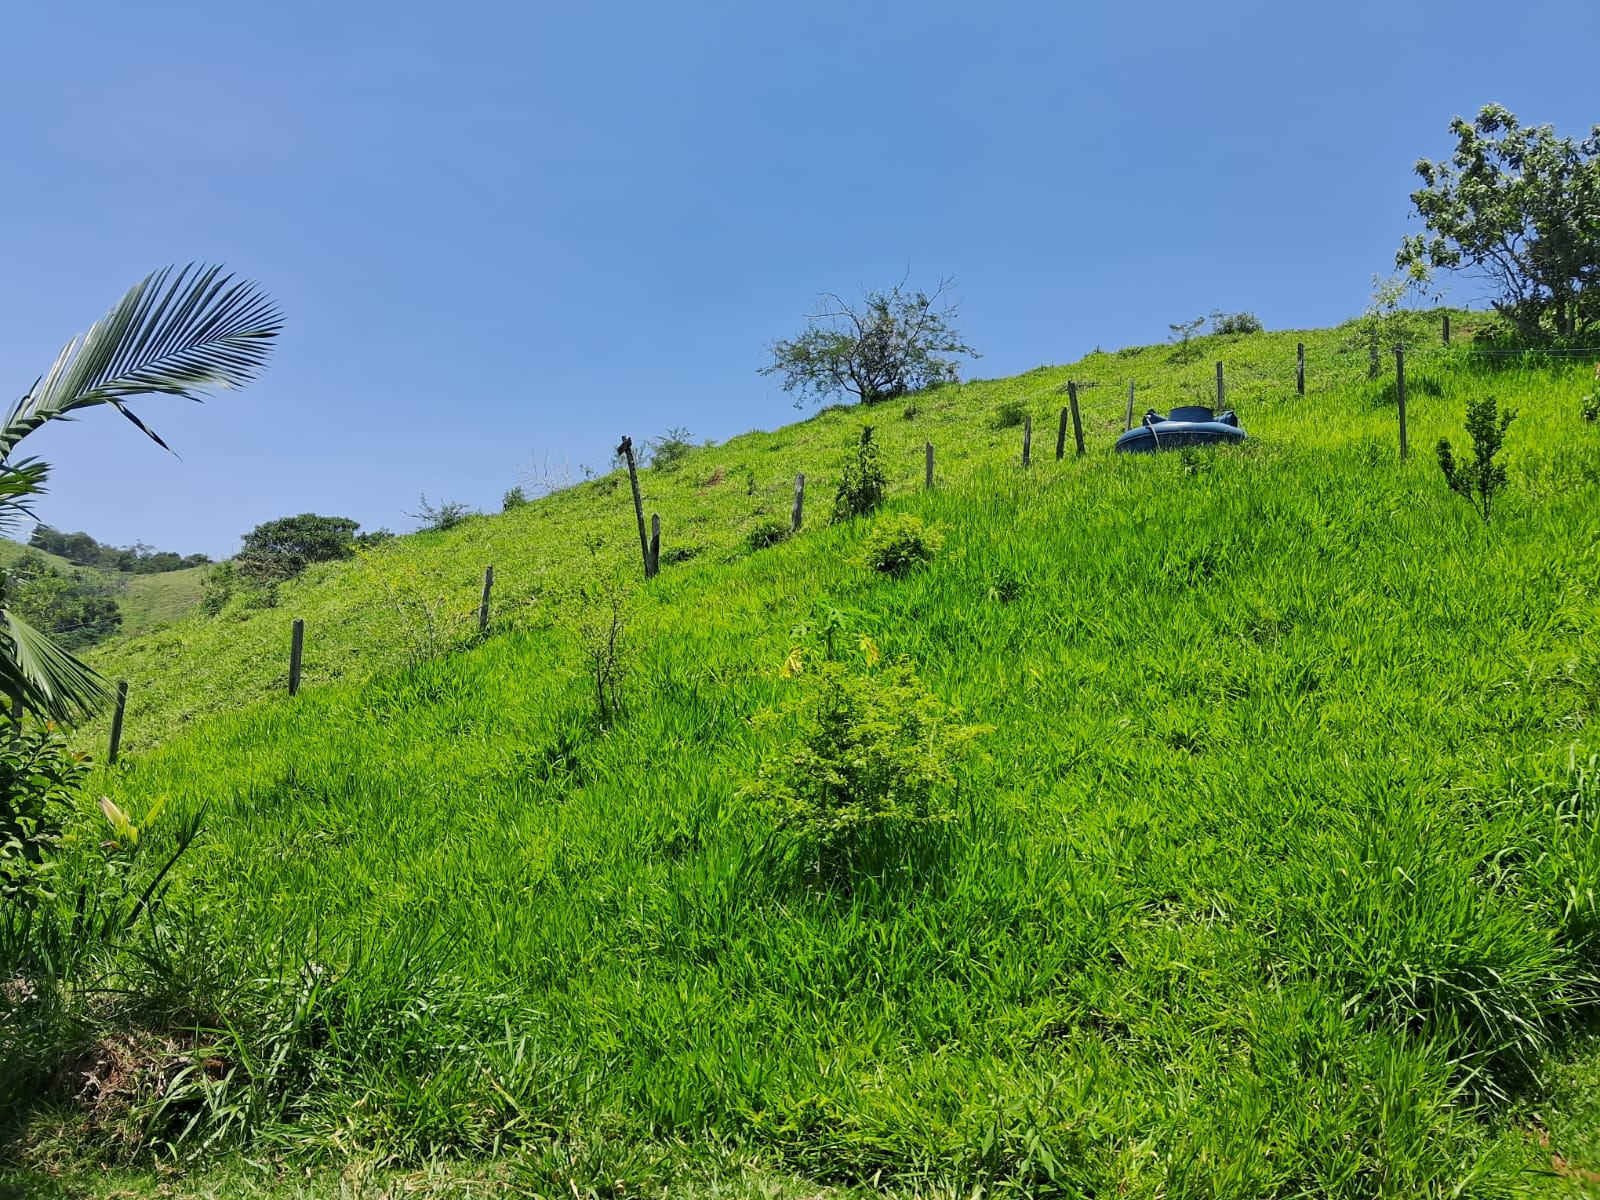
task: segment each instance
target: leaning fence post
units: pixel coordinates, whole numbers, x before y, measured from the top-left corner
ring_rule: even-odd
[[[1450,317],[1448,312],[1442,314],[1442,344],[1449,347],[1451,334],[1450,323]]]
[[[925,489],[932,489],[934,485],[934,465],[935,459],[933,442],[929,441],[925,443]]]
[[[126,704],[129,684],[125,679],[118,683],[111,728],[107,760],[109,765],[115,765],[118,759],[123,729]]]
[[[1296,378],[1297,394],[1303,396],[1305,392],[1305,346],[1302,342],[1297,344],[1297,355]]]
[[[1133,420],[1135,404],[1135,390],[1136,386],[1135,381],[1129,380],[1128,391],[1125,424],[1125,430],[1131,430]]]
[[[1055,457],[1058,462],[1064,458],[1066,431],[1069,418],[1069,407],[1063,406],[1060,414]]]
[[[792,532],[798,533],[802,527],[805,482],[805,473],[797,473],[795,484],[792,511]]]
[[[658,514],[651,514],[651,535],[647,551],[646,578],[655,578],[659,571],[659,558],[661,535],[661,522]]]
[[[1215,409],[1219,411],[1225,408],[1225,398],[1224,363],[1219,360],[1216,365],[1216,400]]]
[[[1030,415],[1025,416],[1022,455],[1022,465],[1025,469],[1030,466],[1031,451],[1032,419]]]
[[[289,673],[288,692],[291,697],[297,694],[300,685],[304,636],[304,620],[296,618],[293,622],[292,629]]]
[[[490,564],[485,570],[480,607],[478,617],[478,626],[480,634],[487,632],[489,620],[491,593],[494,576],[494,567]]]
[[[1075,381],[1069,381],[1068,386],[1069,405],[1075,433],[1076,456],[1082,457],[1086,451],[1078,401],[1078,389]]]
[[[1395,349],[1400,456],[1403,462],[1408,456],[1408,440],[1404,356],[1404,349],[1398,345]]]
[[[641,492],[638,477],[636,460],[630,436],[623,436],[617,449],[617,453],[625,458],[629,475],[639,534],[646,578],[651,577],[650,558],[650,548],[645,523]]]

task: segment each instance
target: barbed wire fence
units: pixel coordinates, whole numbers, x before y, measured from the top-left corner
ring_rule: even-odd
[[[1119,425],[1131,429],[1141,418],[1141,407],[1173,407],[1173,399],[1219,410],[1235,402],[1293,401],[1366,387],[1394,390],[1402,457],[1406,456],[1406,378],[1419,379],[1437,365],[1461,366],[1477,361],[1522,362],[1531,367],[1600,361],[1600,347],[1562,347],[1532,350],[1486,346],[1471,342],[1451,342],[1447,316],[1438,339],[1408,338],[1374,352],[1370,337],[1358,330],[1331,353],[1310,353],[1303,341],[1281,366],[1211,359],[1209,355],[1174,344],[1161,377],[1117,376],[1114,357],[1099,370],[1077,369],[1070,380],[1032,392],[1022,400],[1065,399],[1056,430],[1055,459],[1066,458],[1070,429],[1075,458],[1086,455],[1085,418],[1100,435]],[[450,621],[464,629],[476,622],[476,640],[522,627],[517,618],[542,590],[542,583],[514,590],[500,599],[505,615],[496,623],[490,608],[498,581],[492,565],[485,568],[475,605]],[[292,697],[300,691],[306,629],[304,619],[292,619],[288,650],[287,693]],[[128,680],[117,680],[107,763],[118,762],[129,687]],[[661,526],[659,513],[650,514],[651,533],[642,550],[644,577],[648,581],[659,573]],[[802,531],[807,474],[802,472],[795,477],[790,533]],[[927,441],[919,454],[923,489],[936,486],[935,443]],[[1031,414],[1022,417],[1020,466],[1030,466],[1033,429]],[[644,521],[643,502],[636,485],[630,518],[642,530]],[[56,634],[104,624],[90,621],[53,629]],[[1087,392],[1107,397],[1090,405],[1079,405]],[[1194,368],[1174,379],[1170,367]]]

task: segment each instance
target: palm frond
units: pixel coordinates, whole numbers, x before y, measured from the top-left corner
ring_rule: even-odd
[[[0,695],[21,698],[28,710],[59,722],[70,723],[94,713],[108,698],[107,686],[97,673],[19,617],[11,608],[0,609],[0,632],[10,644],[0,649]]]
[[[8,535],[20,520],[33,518],[32,499],[46,492],[44,485],[49,473],[49,465],[35,457],[14,463],[0,462],[0,534]]]
[[[49,421],[97,404],[110,404],[164,448],[166,444],[124,406],[126,399],[147,394],[169,394],[199,401],[205,389],[239,387],[253,380],[265,365],[282,324],[281,312],[256,285],[224,273],[222,267],[193,265],[157,271],[133,287],[106,316],[64,348],[46,375],[13,407],[0,428],[0,461],[8,456],[22,438]]]

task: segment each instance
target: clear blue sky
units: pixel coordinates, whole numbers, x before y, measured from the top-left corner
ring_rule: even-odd
[[[964,333],[986,356],[968,372],[988,378],[1167,335],[1167,324],[1218,308],[1254,310],[1271,328],[1328,325],[1358,312],[1406,231],[1412,161],[1449,153],[1448,120],[1491,101],[1577,136],[1600,119],[1592,46],[1594,0],[1435,4],[873,2],[557,3],[285,0],[269,5],[91,2],[6,5],[0,122],[9,176],[0,198],[0,394],[13,399],[138,277],[167,262],[217,260],[258,281],[280,302],[289,323],[264,381],[203,406],[155,398],[138,409],[183,456],[166,455],[108,410],[28,441],[58,467],[42,519],[110,541],[224,555],[259,521],[312,509],[404,531],[419,493],[491,508],[535,455],[604,467],[620,433],[643,439],[677,425],[714,439],[795,419],[787,397],[756,373],[770,339],[794,332],[819,291],[956,277]]]

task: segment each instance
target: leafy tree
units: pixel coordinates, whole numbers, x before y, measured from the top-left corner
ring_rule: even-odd
[[[64,533],[42,523],[35,526],[28,543],[30,547],[65,558],[76,565],[97,567],[127,573],[147,574],[160,573],[208,564],[211,560],[204,554],[180,556],[174,552],[158,551],[143,542],[127,547],[117,547],[102,543],[83,532]]]
[[[31,501],[45,489],[50,466],[37,458],[17,458],[17,449],[27,436],[54,420],[68,419],[91,407],[108,404],[164,449],[167,444],[128,407],[129,400],[156,393],[201,400],[205,389],[243,386],[264,367],[282,323],[278,310],[252,282],[236,280],[216,266],[192,266],[156,271],[129,290],[104,318],[65,346],[50,368],[0,421],[0,528],[31,515]],[[0,574],[0,693],[21,699],[27,709],[61,722],[73,721],[104,703],[107,691],[99,676],[16,611],[9,578]]]
[[[1450,126],[1458,141],[1450,162],[1419,160],[1414,169],[1424,183],[1410,198],[1429,231],[1404,239],[1396,264],[1406,269],[1422,266],[1482,272],[1499,291],[1493,305],[1525,338],[1580,337],[1600,329],[1600,125],[1581,143],[1557,136],[1551,126],[1524,127],[1506,108],[1490,103],[1470,122],[1458,116]]]
[[[269,583],[290,578],[312,563],[347,558],[353,554],[358,522],[347,518],[321,516],[313,512],[262,523],[245,535],[237,561],[240,575],[247,580],[258,583]]]
[[[1505,467],[1495,460],[1503,444],[1505,434],[1516,413],[1511,408],[1498,412],[1496,401],[1490,396],[1469,403],[1466,415],[1466,428],[1474,446],[1472,462],[1457,462],[1449,439],[1441,438],[1437,445],[1437,457],[1448,486],[1467,500],[1487,523],[1490,519],[1493,499],[1508,483]]]
[[[952,325],[957,313],[954,303],[940,303],[951,283],[946,279],[931,293],[905,291],[903,281],[888,291],[869,291],[861,302],[852,305],[833,293],[823,293],[818,311],[808,315],[806,328],[792,339],[779,340],[770,347],[774,362],[760,369],[761,375],[781,374],[785,391],[799,393],[798,408],[807,394],[818,400],[828,396],[853,395],[863,404],[872,404],[959,377],[957,356],[979,357]]]
[[[54,637],[58,644],[70,651],[83,648],[116,634],[124,617],[109,588],[80,572],[64,572],[50,564],[38,553],[25,553],[13,563],[8,573],[11,605],[29,622]]]

